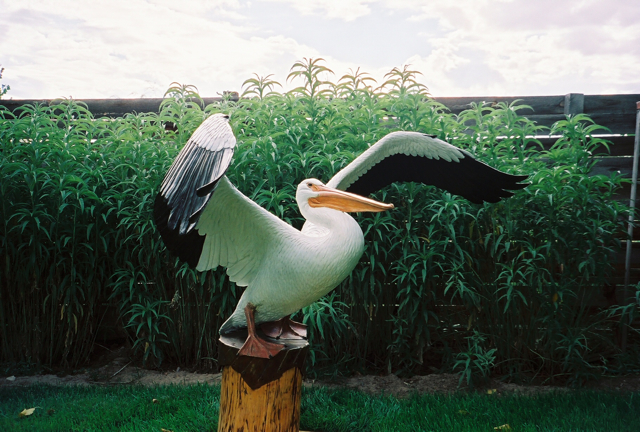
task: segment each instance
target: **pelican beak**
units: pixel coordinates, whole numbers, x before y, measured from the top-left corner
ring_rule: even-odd
[[[382,212],[394,208],[394,204],[388,204],[380,202],[351,193],[332,188],[322,185],[313,185],[311,189],[320,194],[317,197],[311,198],[307,201],[311,207],[326,207],[345,212]]]

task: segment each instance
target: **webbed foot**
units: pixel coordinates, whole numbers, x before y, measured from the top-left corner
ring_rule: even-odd
[[[278,339],[307,339],[307,329],[306,325],[293,321],[288,316],[281,319],[273,322],[269,322],[261,324],[261,329],[267,336]]]
[[[237,355],[264,358],[268,359],[277,355],[280,351],[284,349],[284,345],[269,342],[259,337],[256,332],[255,322],[254,318],[255,306],[250,303],[244,309],[247,322],[248,335],[246,341],[240,349]]]

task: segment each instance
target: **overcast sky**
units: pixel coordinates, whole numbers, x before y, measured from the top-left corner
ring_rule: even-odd
[[[640,0],[431,0],[192,0],[130,0],[56,1],[0,0],[0,64],[5,70],[1,83],[12,87],[4,98],[50,98],[161,97],[172,82],[195,85],[202,96],[214,96],[225,90],[242,91],[242,82],[254,74],[271,75],[288,89],[294,86],[285,79],[295,60],[323,57],[336,75],[324,77],[336,82],[342,75],[359,67],[381,82],[386,71],[409,64],[423,74],[420,78],[434,96],[550,95],[574,92],[587,94],[640,93]]]

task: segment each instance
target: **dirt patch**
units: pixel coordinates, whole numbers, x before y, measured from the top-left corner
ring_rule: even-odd
[[[585,387],[596,390],[610,391],[629,392],[640,392],[640,374],[635,374],[633,375],[629,375],[603,378],[593,383],[589,384]]]
[[[133,366],[126,366],[124,370],[115,376],[110,376],[111,369],[96,371],[105,375],[98,375],[94,372],[63,376],[59,376],[50,374],[44,375],[12,377],[0,377],[0,387],[21,386],[27,386],[37,384],[60,385],[78,385],[82,386],[99,385],[103,386],[124,385],[138,385],[149,386],[174,384],[179,385],[187,385],[201,383],[216,384],[221,382],[221,374],[201,374],[184,371],[162,372],[143,369]]]
[[[206,374],[194,373],[183,370],[162,371],[139,368],[128,356],[129,352],[124,346],[109,351],[94,360],[93,364],[80,373],[66,374],[67,373],[30,375],[10,377],[0,377],[0,387],[15,386],[27,386],[37,384],[60,385],[78,385],[82,386],[99,385],[103,386],[118,385],[140,385],[147,386],[176,384],[177,385],[185,385],[201,383],[215,384],[221,382],[221,374]]]
[[[305,381],[305,386],[312,387],[346,388],[358,390],[365,393],[378,395],[382,394],[387,395],[392,395],[399,398],[403,398],[408,397],[415,393],[439,393],[448,394],[460,391],[458,388],[458,377],[453,374],[434,374],[423,376],[416,376],[404,379],[395,375],[379,376],[372,375],[358,376],[331,380]]]
[[[459,376],[447,373],[424,375],[404,379],[394,375],[380,376],[359,376],[330,381],[307,382],[306,386],[320,386],[336,388],[352,388],[370,394],[381,394],[392,395],[398,398],[405,398],[415,394],[443,394],[466,393],[472,391],[495,394],[512,394],[531,395],[559,391],[569,391],[567,387],[549,386],[521,385],[509,383],[503,383],[492,379],[484,387],[471,390],[459,386]],[[636,389],[640,391],[640,377],[638,377]]]
[[[30,386],[35,384],[88,386],[139,385],[147,386],[164,385],[187,385],[200,383],[217,384],[221,383],[221,374],[194,373],[178,369],[171,371],[160,371],[145,369],[135,366],[128,357],[118,355],[125,353],[117,351],[100,365],[96,365],[82,373],[65,375],[44,374],[12,377],[0,376],[0,387]],[[468,391],[458,387],[459,376],[445,373],[401,378],[395,375],[379,376],[370,375],[328,380],[304,380],[304,387],[350,388],[371,394],[392,395],[399,398],[404,398],[416,393],[423,394],[449,394]],[[567,387],[520,385],[492,380],[480,391],[488,391],[498,394],[516,394],[529,395],[545,393],[552,391],[569,391]],[[587,386],[592,389],[605,391],[640,392],[640,374],[603,378]]]

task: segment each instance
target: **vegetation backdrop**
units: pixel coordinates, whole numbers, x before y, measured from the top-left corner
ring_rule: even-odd
[[[243,96],[237,103],[227,99],[203,108],[195,88],[176,84],[168,90],[159,113],[137,113],[114,119],[93,117],[83,104],[68,99],[49,106],[26,106],[13,114],[0,106],[0,199],[0,363],[75,368],[86,364],[110,308],[117,308],[119,320],[140,358],[150,365],[164,362],[202,369],[215,369],[217,329],[232,311],[242,291],[226,278],[224,268],[199,274],[176,260],[165,249],[152,220],[153,200],[163,176],[191,133],[212,112],[228,112],[239,144],[227,175],[248,197],[298,228],[303,222],[294,200],[297,183],[312,176],[325,181],[378,139],[395,129],[426,132],[466,149],[490,165],[511,173],[529,175],[530,186],[497,204],[476,205],[432,187],[412,183],[391,185],[375,198],[396,204],[392,212],[356,216],[366,235],[366,252],[353,273],[332,293],[301,311],[298,318],[309,324],[312,343],[309,373],[389,372],[405,374],[457,370],[463,382],[472,384],[494,372],[508,379],[568,379],[575,382],[622,368],[638,367],[638,343],[625,354],[619,350],[615,339],[621,325],[638,315],[640,302],[623,307],[595,308],[593,298],[606,289],[629,209],[612,198],[624,180],[618,175],[590,175],[593,149],[607,143],[591,135],[602,130],[584,115],[568,117],[548,130],[525,118],[529,108],[520,104],[475,105],[456,116],[428,97],[427,89],[416,81],[417,71],[396,68],[379,84],[359,69],[332,82],[331,72],[319,58],[294,63],[289,78],[301,86],[283,94],[277,91],[279,83],[257,75],[245,81]],[[559,137],[551,149],[544,149],[533,136],[550,133]]]

